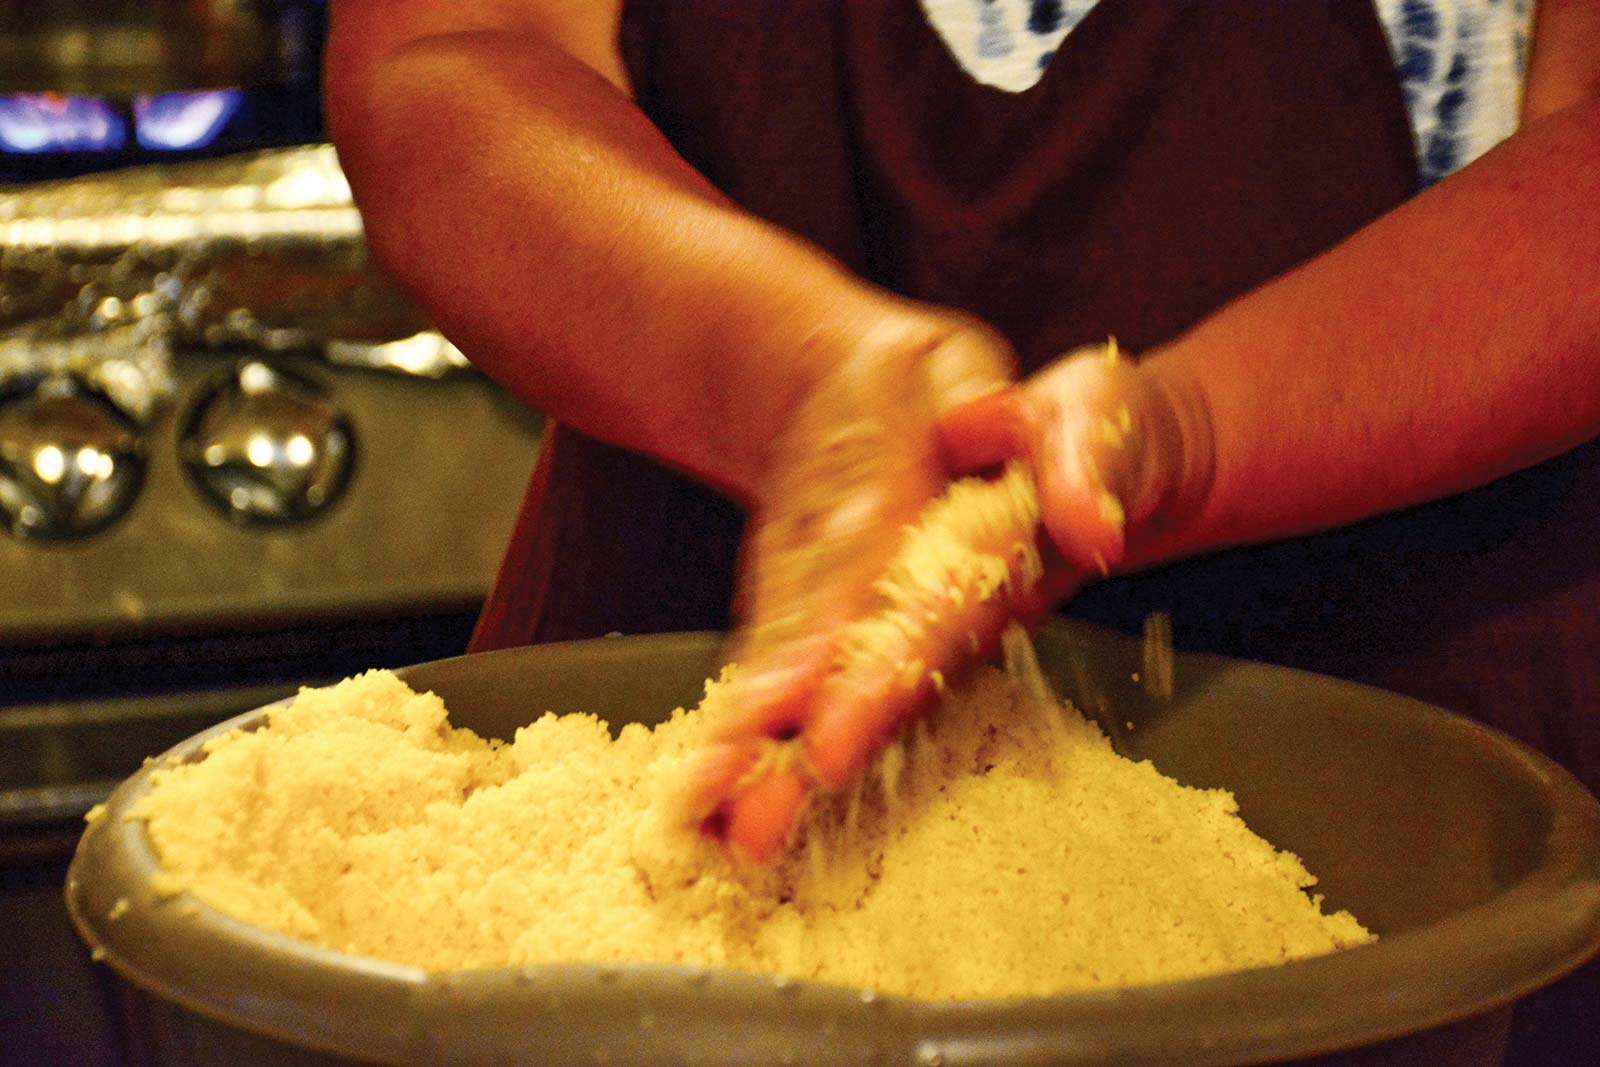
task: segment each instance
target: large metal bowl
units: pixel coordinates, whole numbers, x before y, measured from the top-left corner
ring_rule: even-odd
[[[140,1041],[156,1064],[804,1064],[1005,1065],[1498,1063],[1512,1003],[1576,967],[1600,948],[1600,805],[1566,772],[1514,741],[1459,717],[1385,692],[1285,669],[1179,654],[1174,696],[1159,698],[1135,679],[1142,667],[1139,643],[1105,631],[1054,623],[1039,637],[1040,659],[1063,693],[1133,725],[1121,743],[1183,782],[1233,789],[1246,820],[1268,839],[1303,856],[1333,907],[1350,909],[1381,936],[1377,944],[1281,967],[1119,991],[1030,999],[927,1004],[846,989],[668,966],[549,966],[440,975],[330,952],[242,925],[187,897],[162,899],[149,884],[156,865],[142,824],[118,818],[149,788],[149,768],[125,782],[80,845],[66,888],[72,915],[83,937],[138,991]],[[609,639],[469,656],[408,669],[410,683],[442,694],[456,723],[502,737],[545,710],[598,712],[613,722],[660,720],[675,706],[695,703],[719,656],[718,638],[702,634]],[[168,752],[160,762],[192,761],[215,733],[261,721],[257,711],[201,734]]]

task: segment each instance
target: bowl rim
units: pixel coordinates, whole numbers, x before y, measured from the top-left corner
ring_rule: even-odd
[[[1500,894],[1434,922],[1338,953],[1228,974],[1144,986],[1039,997],[934,1002],[719,969],[660,964],[552,964],[439,974],[319,947],[245,924],[184,893],[165,896],[151,880],[159,868],[143,822],[126,817],[159,769],[199,757],[207,741],[236,729],[257,727],[285,699],[230,719],[180,742],[123,782],[85,832],[69,871],[65,893],[72,922],[96,955],[135,986],[215,1022],[337,1055],[396,1063],[501,1063],[536,1046],[556,1054],[540,1062],[593,1062],[595,1048],[610,1050],[613,1062],[755,1062],[751,1049],[768,1046],[790,1058],[826,1038],[827,1062],[939,1063],[1048,1062],[1070,1065],[1126,1061],[1249,1064],[1275,1062],[1360,1047],[1485,1015],[1570,972],[1600,950],[1600,803],[1559,765],[1503,733],[1419,701],[1325,676],[1214,656],[1179,652],[1179,661],[1236,676],[1262,671],[1383,701],[1387,714],[1434,719],[1494,750],[1515,773],[1535,783],[1550,809],[1542,862]],[[396,673],[473,669],[487,657],[538,658],[578,654],[709,654],[722,636],[703,632],[600,639],[480,653],[415,665]],[[1135,639],[1078,623],[1051,623],[1050,628],[1125,651]],[[1309,987],[1339,994],[1339,1012],[1304,993]],[[672,1014],[671,1042],[642,1020]],[[703,1056],[667,1056],[667,1046],[702,1050]],[[631,1016],[641,1025],[627,1030],[617,1020]]]

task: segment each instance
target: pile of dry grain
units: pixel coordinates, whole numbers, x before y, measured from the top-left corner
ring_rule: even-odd
[[[1370,940],[1349,914],[1322,915],[1301,863],[1248,832],[1227,793],[1186,788],[1114,753],[1100,732],[1070,709],[1043,709],[1004,673],[982,673],[883,759],[859,790],[813,805],[786,859],[768,870],[733,870],[714,848],[678,828],[671,795],[729,687],[710,684],[704,704],[653,730],[628,725],[616,738],[593,716],[543,716],[504,745],[449,726],[438,698],[414,694],[392,675],[376,671],[322,690],[308,690],[263,728],[217,739],[200,762],[160,772],[139,809],[174,889],[184,889],[237,918],[339,950],[440,970],[564,961],[661,961],[721,965],[931,998],[1039,994],[1188,977],[1280,962]]]

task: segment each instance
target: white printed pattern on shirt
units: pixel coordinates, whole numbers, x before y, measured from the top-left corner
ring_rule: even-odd
[[[1431,184],[1481,155],[1516,130],[1534,0],[1373,0],[1389,42],[1410,117],[1423,184]],[[976,81],[1010,92],[1023,92],[1038,82],[1059,44],[1095,5],[1095,0],[920,0],[928,19],[953,56]]]

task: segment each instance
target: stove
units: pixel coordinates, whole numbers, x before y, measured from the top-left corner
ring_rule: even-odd
[[[426,616],[471,615],[487,591],[537,449],[540,421],[479,375],[370,264],[350,192],[330,147],[304,146],[173,165],[156,165],[13,189],[0,197],[0,579],[0,705],[112,695],[139,674],[93,666],[108,648],[189,640]],[[260,683],[260,671],[237,655],[209,665],[198,656],[178,674],[186,684]],[[141,691],[159,684],[153,675],[138,679]]]
[[[0,57],[51,55],[72,68],[0,63],[0,914],[13,934],[0,958],[0,1003],[8,1006],[6,1062],[114,1065],[140,1061],[138,1035],[127,1031],[114,984],[89,959],[67,923],[59,888],[85,811],[144,760],[216,721],[362,669],[435,659],[462,651],[496,568],[539,447],[542,421],[480,376],[371,263],[358,214],[332,148],[321,143],[314,74],[320,0],[32,0],[0,3]],[[187,63],[184,40],[224,29],[240,47]],[[218,85],[214,75],[265,70],[271,76]],[[33,45],[89,41],[78,51]],[[140,44],[97,51],[96,40]]]
[[[0,824],[74,817],[152,751],[218,719],[314,681],[461,652],[493,575],[539,445],[541,422],[480,375],[370,263],[359,217],[331,147],[312,145],[105,172],[0,190],[0,668]]]
[[[373,665],[390,665],[459,651],[490,581],[539,441],[540,423],[481,377],[370,262],[361,219],[332,147],[321,143],[319,69],[325,6],[321,0],[0,0],[0,284],[0,738],[0,815],[35,804],[62,811],[61,797],[17,793],[26,780],[47,791],[71,775],[19,766],[21,724],[70,717],[77,738],[88,720],[121,721],[120,706],[245,710],[261,695]]]

